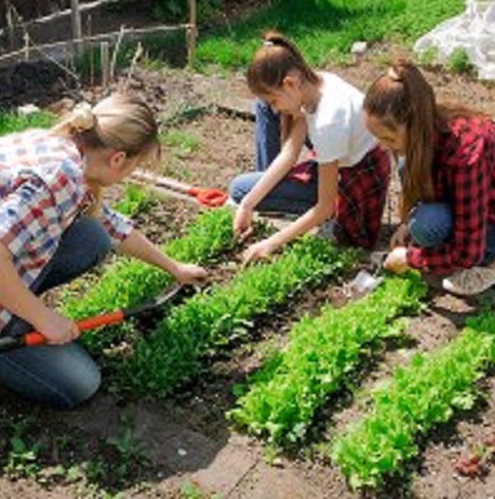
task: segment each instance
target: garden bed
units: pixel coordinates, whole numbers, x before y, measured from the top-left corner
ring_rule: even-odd
[[[339,469],[327,459],[332,439],[369,411],[372,389],[390,377],[396,366],[407,364],[415,352],[434,352],[459,336],[467,317],[477,314],[483,307],[495,308],[494,290],[470,302],[429,290],[426,309],[409,321],[401,339],[382,343],[355,372],[352,381],[331,394],[314,415],[315,428],[299,446],[280,454],[257,439],[235,430],[226,415],[238,402],[232,388],[257,370],[268,356],[289,343],[289,332],[303,316],[317,317],[324,303],[345,308],[348,299],[343,284],[358,270],[343,272],[340,279],[327,279],[301,291],[255,320],[248,338],[240,339],[209,356],[200,376],[192,377],[165,398],[158,398],[150,391],[147,395],[120,387],[115,361],[126,355],[118,341],[99,353],[105,379],[101,391],[87,405],[70,413],[57,413],[19,400],[16,396],[2,391],[0,446],[3,475],[0,481],[0,497],[99,497],[120,492],[123,497],[199,497],[260,498],[359,498],[359,493],[351,491]],[[132,89],[145,96],[165,120],[163,174],[201,185],[225,189],[231,177],[253,166],[253,122],[244,112],[247,96],[242,81],[200,76],[180,71],[140,69],[134,76]],[[419,455],[404,465],[405,475],[388,479],[378,497],[458,498],[489,497],[495,489],[495,467],[489,455],[475,476],[464,476],[455,468],[459,458],[471,456],[479,447],[495,438],[495,385],[492,372],[477,385],[487,395],[468,410],[457,412],[453,420],[432,430],[419,440]],[[143,230],[159,244],[167,245],[187,235],[187,228],[196,220],[201,209],[188,201],[156,198],[136,216]],[[495,115],[494,90],[465,78],[435,70],[426,73],[443,98],[458,99]],[[363,89],[381,70],[376,53],[354,65],[332,69]],[[228,283],[239,268],[239,250],[225,253],[210,264],[216,284]],[[81,295],[88,286],[84,281],[72,286],[72,292]],[[111,191],[109,199],[121,199],[123,190]],[[137,323],[137,329],[152,327],[150,322]],[[394,208],[396,187],[392,190],[390,206]],[[98,89],[87,89],[87,96],[98,94]],[[394,222],[396,215],[386,216],[385,222]],[[98,285],[100,272],[90,279]]]

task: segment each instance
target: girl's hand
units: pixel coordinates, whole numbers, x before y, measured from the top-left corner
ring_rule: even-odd
[[[33,325],[47,340],[47,344],[63,344],[68,343],[78,338],[81,332],[79,330],[76,323],[65,317],[54,310],[47,308],[45,314]]]
[[[401,223],[392,236],[390,242],[390,249],[393,249],[399,246],[405,247],[410,239],[409,230],[407,224]]]
[[[255,261],[263,259],[268,259],[276,251],[277,247],[267,239],[265,239],[248,247],[243,254],[243,264],[247,264]]]
[[[178,263],[177,270],[175,276],[178,281],[183,284],[188,284],[197,285],[204,284],[208,276],[207,271],[202,267],[195,264],[183,263]]]
[[[407,262],[407,247],[400,246],[393,249],[386,258],[383,264],[384,268],[395,273],[401,274],[405,272],[410,268]]]
[[[237,209],[235,214],[233,226],[234,234],[238,237],[243,241],[253,233],[253,228],[252,224],[253,218],[253,210],[244,206],[241,204]]]

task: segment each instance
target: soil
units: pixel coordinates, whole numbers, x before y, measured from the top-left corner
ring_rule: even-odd
[[[232,499],[358,498],[359,494],[351,491],[339,471],[324,459],[312,441],[298,453],[271,458],[261,442],[230,427],[225,415],[236,401],[231,388],[260,366],[267,348],[282,347],[292,323],[306,313],[316,314],[321,305],[329,302],[339,307],[346,303],[345,282],[352,276],[342,276],[340,283],[296,295],[290,304],[259,320],[249,343],[241,343],[210,362],[201,377],[166,400],[153,400],[115,392],[110,365],[102,358],[104,381],[100,392],[84,406],[71,412],[56,412],[19,399],[16,395],[2,390],[3,403],[0,412],[0,448],[6,457],[13,436],[18,436],[28,450],[38,441],[42,444],[35,467],[28,458],[9,463],[2,457],[4,472],[0,479],[0,498],[112,497],[140,498],[221,497]],[[130,76],[122,71],[114,89],[130,81],[130,91],[143,95],[161,117],[166,132],[172,130],[194,138],[195,145],[188,148],[172,144],[165,150],[162,173],[203,186],[225,189],[234,175],[252,169],[254,136],[249,97],[242,76],[207,76],[181,70],[153,70],[140,67]],[[457,416],[454,421],[431,432],[421,444],[420,457],[409,465],[404,476],[391,478],[377,498],[464,499],[495,497],[495,463],[488,458],[478,476],[462,476],[456,469],[456,463],[486,441],[495,439],[495,378],[492,373],[479,384],[484,396],[473,410]],[[495,291],[490,291],[475,299],[463,300],[431,289],[427,309],[407,327],[408,342],[387,345],[367,370],[359,391],[365,394],[390,374],[395,366],[406,363],[414,352],[437,349],[459,334],[467,317],[483,306],[495,304]],[[136,217],[141,228],[158,244],[179,236],[202,208],[189,200],[159,196],[148,210]],[[495,95],[492,88],[468,77],[449,74],[437,67],[424,71],[442,99],[457,100],[495,115]],[[333,398],[320,414],[318,424],[320,445],[340,428],[359,417],[364,410],[362,398],[344,392]],[[396,49],[379,45],[353,64],[329,68],[363,90],[383,69],[381,61]],[[394,225],[397,185],[392,186],[386,223]],[[104,91],[99,87],[84,88],[85,98],[95,101]],[[50,102],[53,110],[72,105],[65,94]],[[223,280],[235,263],[225,262],[214,270]],[[109,201],[122,195],[119,189],[109,193]],[[124,437],[126,428],[132,430],[130,440]]]

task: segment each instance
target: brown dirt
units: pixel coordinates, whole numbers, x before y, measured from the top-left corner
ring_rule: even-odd
[[[129,497],[189,497],[180,489],[190,483],[209,498],[216,494],[229,499],[318,498],[355,498],[337,469],[319,459],[317,453],[309,447],[298,455],[283,456],[270,463],[265,460],[262,443],[240,434],[229,426],[224,413],[236,402],[231,388],[260,365],[268,349],[282,347],[291,324],[305,313],[315,314],[322,303],[346,304],[342,287],[322,287],[295,297],[291,304],[262,319],[249,343],[241,343],[220,358],[211,359],[209,367],[198,380],[164,401],[138,399],[114,393],[107,377],[99,394],[84,407],[69,413],[58,413],[21,401],[14,394],[2,393],[3,407],[0,412],[0,449],[7,453],[14,421],[30,417],[31,423],[23,435],[24,442],[41,441],[43,445],[39,460],[43,479],[30,477],[13,480],[6,471],[0,478],[0,497],[60,498],[75,497],[104,497],[103,490]],[[166,151],[163,173],[201,185],[224,188],[235,174],[251,169],[253,160],[253,124],[247,113],[248,96],[241,79],[208,77],[178,70],[155,71],[140,69],[132,79],[132,90],[144,95],[162,117],[167,127],[196,137],[198,145],[190,151]],[[411,465],[405,481],[392,480],[378,496],[385,498],[458,499],[487,498],[493,496],[495,488],[495,464],[487,462],[483,475],[475,478],[461,477],[455,470],[455,463],[482,442],[495,437],[495,380],[491,375],[481,384],[487,399],[473,410],[435,431],[425,440],[419,458]],[[432,290],[428,310],[410,322],[407,332],[411,340],[402,345],[390,345],[382,352],[362,383],[360,391],[365,394],[417,351],[429,351],[442,345],[459,334],[467,316],[477,310],[481,302],[495,304],[493,291],[470,303]],[[179,236],[200,208],[186,201],[166,199],[156,203],[151,211],[140,217],[143,228],[158,243]],[[442,98],[456,99],[495,115],[495,95],[492,88],[464,77],[449,75],[438,69],[425,72]],[[363,413],[362,399],[344,393],[338,395],[321,414],[318,425],[325,429],[319,437],[326,438]],[[135,436],[144,442],[150,463],[131,455],[124,471],[115,468],[122,459],[108,443],[108,438],[117,435],[127,423]],[[376,53],[355,64],[331,69],[363,89],[382,70]],[[54,471],[57,464],[85,467],[86,475],[65,473],[61,478]],[[86,92],[90,98],[99,94],[99,88]],[[225,273],[235,264],[225,263]]]

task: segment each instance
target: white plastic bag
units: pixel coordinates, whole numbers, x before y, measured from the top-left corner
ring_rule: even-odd
[[[440,62],[446,62],[456,49],[464,49],[470,61],[477,69],[479,78],[489,80],[495,79],[495,0],[467,0],[465,13],[443,22],[431,31],[417,40],[414,46],[415,52],[422,53],[430,49],[436,49]]]

